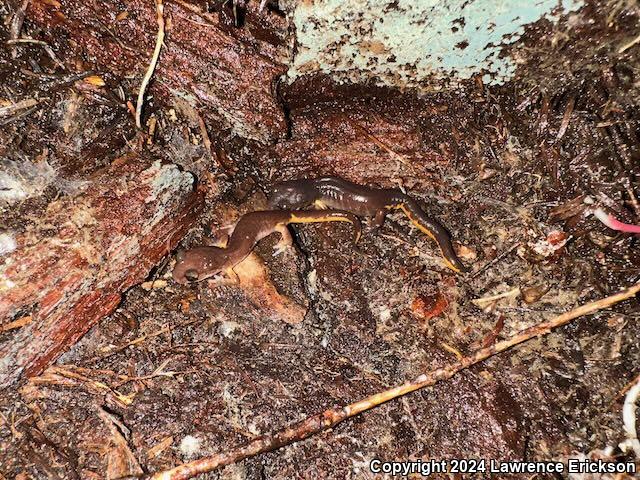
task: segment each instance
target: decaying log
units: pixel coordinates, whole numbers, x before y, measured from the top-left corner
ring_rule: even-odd
[[[198,7],[181,1],[165,2],[166,36],[151,91],[185,100],[207,112],[209,119],[245,138],[268,142],[284,136],[287,130],[286,121],[276,94],[276,79],[287,71],[284,62],[288,47],[272,32],[260,32],[260,28],[240,29],[225,25],[218,14],[198,13]],[[106,0],[70,0],[63,3],[32,1],[27,11],[27,19],[48,32],[47,42],[70,53],[66,58],[86,58],[86,68],[101,69],[119,77],[142,76],[149,63],[157,31],[155,2],[128,0],[115,4]],[[129,93],[132,100],[138,91]],[[262,35],[263,39],[256,38],[253,33]]]
[[[352,100],[342,100],[334,102],[318,102],[291,110],[291,137],[268,148],[259,160],[266,169],[275,164],[280,178],[284,179],[322,174],[334,174],[358,183],[380,183],[386,186],[397,186],[397,180],[402,179],[407,186],[414,186],[416,182],[431,176],[430,168],[445,167],[451,162],[453,155],[444,155],[432,147],[422,131],[420,115],[427,115],[418,109],[409,113],[408,108],[399,103],[380,101],[372,106],[363,106]],[[398,105],[405,107],[403,111]]]
[[[117,159],[107,168],[95,175],[84,193],[76,198],[67,197],[51,202],[34,227],[18,236],[16,249],[0,263],[0,325],[5,326],[12,322],[17,328],[7,329],[0,337],[0,385],[7,385],[16,380],[23,372],[29,375],[38,374],[89,330],[94,324],[117,306],[122,292],[145,279],[152,267],[171,250],[193,223],[201,209],[203,197],[194,188],[193,175],[179,170],[177,166],[132,155]]]

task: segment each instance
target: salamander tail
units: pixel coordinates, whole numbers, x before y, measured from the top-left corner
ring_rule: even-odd
[[[458,273],[470,271],[457,256],[453,248],[449,232],[439,223],[435,220],[427,216],[415,200],[407,196],[403,196],[402,201],[397,204],[396,208],[402,210],[413,224],[424,233],[433,239],[437,243],[447,267]]]

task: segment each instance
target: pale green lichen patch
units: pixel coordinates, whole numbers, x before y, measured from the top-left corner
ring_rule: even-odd
[[[287,75],[291,80],[308,73],[322,72],[330,75],[337,80],[361,83],[366,81],[399,87],[425,87],[433,79],[466,79],[483,72],[486,83],[500,84],[512,78],[515,71],[515,62],[507,56],[500,58],[502,47],[519,39],[527,25],[545,17],[555,21],[560,15],[579,9],[583,4],[583,0],[353,0],[326,0],[311,2],[297,2],[293,11],[293,20],[296,27],[296,55]]]
[[[152,230],[159,221],[164,218],[167,213],[165,210],[166,206],[172,204],[172,198],[179,198],[181,193],[190,191],[194,188],[195,179],[191,173],[182,171],[174,164],[163,164],[159,161],[155,161],[152,166],[141,174],[143,177],[147,175],[152,177],[151,187],[152,189],[149,195],[145,198],[145,202],[155,204],[156,210],[152,219],[148,222],[143,230],[145,234]]]

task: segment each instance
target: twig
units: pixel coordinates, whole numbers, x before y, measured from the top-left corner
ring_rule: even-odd
[[[521,295],[521,291],[519,286],[508,291],[485,297],[474,299],[471,302],[480,308],[484,308],[489,305],[501,299],[506,298],[513,299]]]
[[[54,63],[64,70],[65,68],[64,64],[58,59],[50,45],[44,41],[27,38],[19,38],[15,39],[7,40],[7,45],[28,44],[32,44],[41,46]]]
[[[570,122],[571,115],[573,111],[575,105],[576,97],[572,96],[567,104],[566,108],[560,127],[558,131],[556,140],[560,140],[565,134]]]
[[[206,154],[209,160],[212,165],[218,163],[214,157],[212,153],[212,145],[207,129],[204,119],[199,112],[195,111],[196,115],[197,115],[199,127],[203,138],[203,142]],[[219,169],[219,165],[215,165],[217,170]]]
[[[548,125],[548,116],[550,105],[550,101],[549,96],[545,93],[542,98],[542,103],[539,114],[538,121],[538,136],[542,135],[546,129]]]
[[[11,21],[10,28],[10,32],[9,36],[10,40],[14,40],[18,38],[24,21],[26,10],[29,4],[29,0],[23,0],[23,1],[19,8],[15,11]],[[14,59],[17,57],[17,51],[15,47],[11,48],[11,54]]]
[[[158,30],[154,52],[149,66],[142,81],[138,95],[136,110],[136,125],[138,129],[142,129],[141,121],[141,117],[144,100],[144,95],[148,84],[155,70],[163,43],[165,34],[164,8],[162,0],[156,0],[156,6]]]
[[[173,326],[166,325],[154,332],[147,334],[145,334],[135,339],[103,352],[102,354],[82,360],[78,363],[85,364],[91,364],[107,358],[124,350],[131,346],[135,346],[144,342],[148,339],[154,338],[165,333],[169,333],[173,330],[180,328],[187,327],[195,324],[201,322],[200,318]]]
[[[469,278],[473,279],[482,273],[490,267],[503,259],[508,255],[513,252],[516,248],[520,246],[521,242],[516,242],[516,243],[487,263],[476,272]]]
[[[38,110],[39,106],[37,105],[24,110],[19,113],[10,117],[4,118],[0,118],[0,126],[4,126],[19,120],[24,117],[25,117]]]
[[[409,160],[405,156],[400,154],[396,152],[374,135],[365,128],[356,122],[352,120],[350,123],[363,133],[375,144],[380,148],[384,150],[401,163],[410,168],[413,169],[413,166]]]
[[[38,104],[42,101],[34,98],[29,98],[0,108],[0,117],[12,116],[17,112],[25,109],[30,108]]]
[[[34,385],[46,385],[48,384],[73,386],[79,384],[83,385],[91,392],[108,395],[117,403],[121,406],[125,407],[131,404],[135,395],[126,395],[100,381],[94,380],[86,375],[77,372],[73,370],[74,366],[55,366],[48,368],[42,375],[29,379],[30,383]],[[86,368],[82,370],[88,371]]]
[[[204,23],[193,20],[186,17],[182,17],[193,23],[206,27],[212,27],[217,25],[216,17],[204,11],[196,6],[189,3],[183,0],[172,0],[172,2],[180,6],[191,13],[205,19],[211,23]]]
[[[159,330],[155,332],[148,334],[143,335],[118,347],[113,348],[113,349],[106,352],[104,354],[95,356],[81,362],[81,363],[86,364],[91,364],[101,360],[105,359],[114,355],[126,349],[131,346],[139,344],[149,339],[169,332],[170,330],[168,326],[164,326]]]
[[[630,48],[631,48],[637,44],[640,43],[640,35],[638,36],[628,43],[622,46],[618,51],[620,54],[623,53]]]
[[[136,54],[143,54],[134,48],[130,47],[123,42],[110,28],[105,25],[100,25],[98,29],[101,33],[106,32],[118,45],[121,49],[127,50]]]
[[[130,382],[135,381],[140,381],[149,380],[158,377],[173,377],[184,374],[197,372],[197,370],[179,371],[165,371],[164,369],[171,360],[170,358],[166,360],[149,375],[131,377],[124,375],[119,375],[120,381],[115,384],[115,388],[118,388],[123,385]]]
[[[624,395],[629,391],[629,389],[633,387],[636,383],[640,382],[640,375],[638,375],[623,387],[614,398],[610,403],[610,408]]]
[[[193,477],[265,452],[271,451],[285,445],[305,439],[315,434],[331,428],[345,420],[394,399],[452,377],[457,373],[471,366],[487,359],[516,345],[536,337],[548,334],[551,330],[566,324],[575,319],[612,306],[622,301],[634,297],[640,290],[640,283],[621,292],[576,308],[570,311],[526,329],[508,339],[477,351],[472,355],[464,358],[450,365],[422,375],[397,387],[372,395],[360,401],[343,407],[326,410],[273,434],[262,436],[226,453],[217,454],[177,466],[178,467],[151,475],[151,480],[185,480]]]

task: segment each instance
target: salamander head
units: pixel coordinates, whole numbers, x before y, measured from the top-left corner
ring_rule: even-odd
[[[183,284],[200,281],[220,273],[224,271],[228,264],[228,256],[224,249],[213,247],[196,247],[188,250],[179,250],[176,255],[176,263],[172,273],[173,279],[177,282]]]
[[[311,181],[307,180],[293,180],[278,183],[273,186],[268,201],[270,208],[293,209],[303,208],[312,204],[316,199],[316,192]]]

